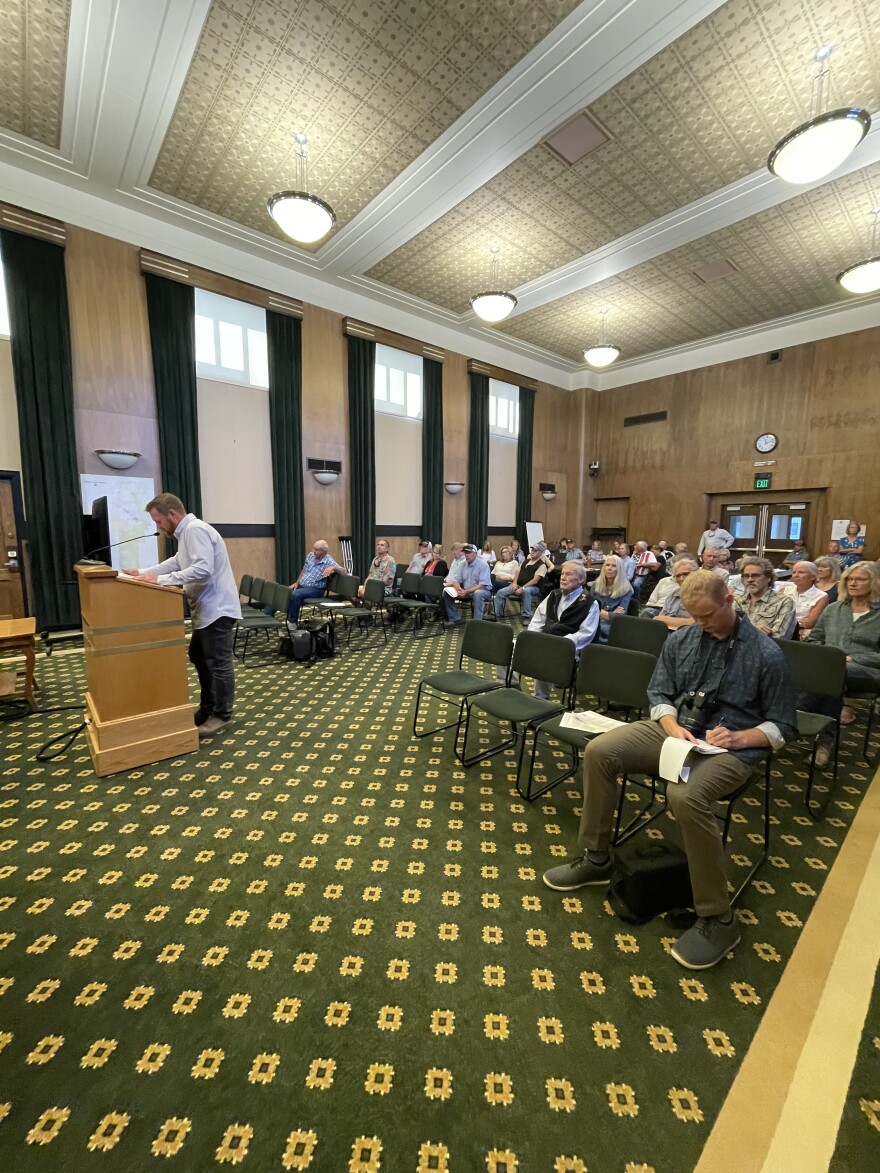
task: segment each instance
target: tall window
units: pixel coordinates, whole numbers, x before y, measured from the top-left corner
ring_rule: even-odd
[[[375,425],[376,522],[378,526],[410,526],[413,534],[418,533],[421,519],[422,463],[422,396],[423,358],[419,356],[377,343],[376,349],[374,398]]]
[[[377,343],[376,354],[374,400],[376,412],[420,420],[422,416],[422,386],[423,360],[420,356]]]
[[[195,345],[197,373],[199,377],[269,389],[268,369],[266,314],[263,308],[196,288],[195,295]]]
[[[489,384],[489,411],[490,433],[495,435],[519,437],[519,387],[490,377]]]

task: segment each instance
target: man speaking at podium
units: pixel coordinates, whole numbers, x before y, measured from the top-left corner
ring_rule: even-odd
[[[167,491],[155,497],[144,507],[160,531],[178,541],[177,554],[146,570],[127,569],[124,574],[163,586],[182,586],[189,602],[193,628],[188,657],[196,669],[201,687],[200,704],[194,715],[200,738],[212,736],[223,729],[232,717],[234,697],[234,676],[232,662],[233,632],[235,621],[241,618],[239,595],[223,539],[213,527],[189,513],[179,498]]]

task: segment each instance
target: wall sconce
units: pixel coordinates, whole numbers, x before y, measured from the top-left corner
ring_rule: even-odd
[[[341,474],[342,468],[341,462],[314,458],[307,458],[307,468],[312,474],[318,483],[325,486],[333,484]]]
[[[447,493],[454,495],[461,493],[464,487],[464,482],[446,482],[444,486]]]
[[[109,467],[118,470],[125,470],[130,468],[140,459],[141,453],[123,450],[101,450],[95,450],[95,453],[104,464]]]
[[[556,487],[554,483],[539,483],[539,489],[544,500],[548,502],[555,500],[557,496]]]

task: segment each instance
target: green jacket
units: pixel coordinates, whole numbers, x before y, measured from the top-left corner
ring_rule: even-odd
[[[869,612],[854,621],[850,601],[846,600],[831,604],[824,609],[806,642],[815,642],[839,648],[856,663],[874,669],[880,669],[880,603],[873,603]]]

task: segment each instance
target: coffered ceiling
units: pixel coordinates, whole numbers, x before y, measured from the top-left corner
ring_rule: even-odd
[[[832,43],[832,105],[858,104],[880,112],[880,4],[851,0],[466,0],[12,0],[0,0],[0,183],[8,199],[447,347],[565,386],[600,385],[607,375],[586,374],[580,351],[596,338],[600,310],[608,309],[608,332],[623,351],[613,378],[643,378],[672,355],[699,366],[728,341],[754,335],[759,350],[777,347],[787,331],[807,322],[815,337],[880,322],[880,298],[852,299],[835,285],[836,272],[867,254],[870,207],[880,205],[880,122],[841,170],[813,187],[793,188],[767,173],[765,159],[774,142],[809,115],[815,48]],[[317,247],[303,249],[286,240],[264,209],[269,194],[295,185],[294,130],[308,133],[310,188],[335,207],[338,227]],[[501,245],[500,283],[520,298],[514,315],[495,329],[475,320],[467,299],[487,284],[490,243]],[[547,149],[546,136],[583,110],[604,130],[609,140],[570,167]],[[731,275],[703,285],[693,271],[725,260]]]

